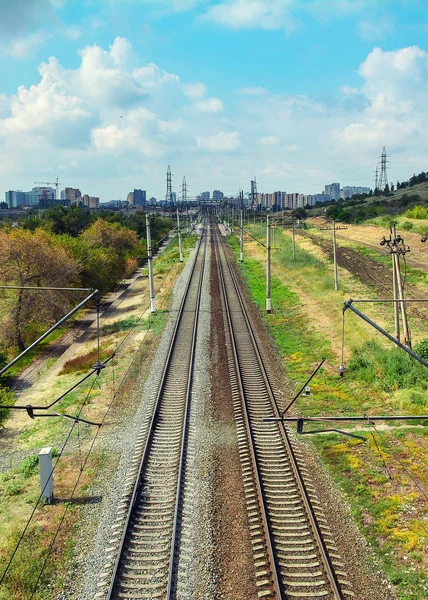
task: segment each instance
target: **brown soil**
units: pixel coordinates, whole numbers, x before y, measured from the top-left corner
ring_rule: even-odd
[[[211,353],[211,376],[212,416],[217,444],[216,454],[214,460],[214,521],[216,525],[215,540],[218,575],[218,598],[226,600],[256,600],[257,596],[254,572],[254,562],[248,527],[246,507],[236,435],[232,398],[229,375],[220,291],[214,249],[212,245],[211,262],[211,339],[210,343]]]
[[[346,229],[340,230],[336,234],[338,239],[342,239],[363,246],[373,249],[382,254],[390,254],[387,246],[381,247],[379,243],[383,235],[389,237],[389,228],[369,224],[359,225],[347,224]],[[411,253],[407,255],[408,264],[413,267],[420,269],[427,270],[428,266],[428,251],[427,244],[421,243],[421,235],[411,231],[399,231],[404,235],[405,243],[410,245],[411,249]],[[331,222],[323,217],[319,217],[309,220],[309,223],[316,226],[331,226]],[[331,232],[323,231],[324,234],[331,238]]]
[[[344,247],[337,244],[337,257],[338,265],[359,278],[363,284],[373,287],[378,295],[384,298],[392,298],[392,271],[383,265],[366,256],[348,247]],[[329,258],[333,261],[333,251],[331,241],[326,240],[318,236],[302,231],[300,235],[310,238],[314,244],[320,247]],[[421,305],[417,305],[408,304],[408,313],[416,318],[426,320],[428,313],[428,309]],[[411,298],[426,298],[428,301],[428,296],[412,285],[406,284],[406,297]]]

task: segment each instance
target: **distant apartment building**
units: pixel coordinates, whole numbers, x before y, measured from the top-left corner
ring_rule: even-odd
[[[285,195],[283,208],[287,208],[292,210],[300,207],[299,203],[301,194],[297,193],[287,193]]]
[[[100,205],[100,201],[99,197],[89,196],[88,194],[84,194],[82,198],[83,204],[86,208],[93,209],[98,209]]]
[[[33,198],[30,192],[24,192],[20,190],[10,190],[5,193],[5,202],[7,203],[9,208],[17,208],[21,206],[33,206]]]
[[[177,203],[177,196],[176,192],[171,192],[171,201],[173,204]]]
[[[369,194],[370,192],[370,188],[366,187],[358,186],[344,186],[342,191],[341,189],[341,196],[346,199],[350,198],[354,195],[359,194]]]
[[[61,191],[61,200],[68,206],[75,204],[80,204],[82,201],[82,195],[80,190],[76,188],[67,187]]]
[[[149,199],[149,203],[150,205],[154,205],[158,202],[157,201],[155,197],[150,197]]]
[[[208,191],[204,191],[206,192],[202,192],[199,197],[201,202],[209,202],[210,200],[210,192]]]
[[[260,204],[263,208],[270,209],[272,209],[275,203],[275,194],[273,193],[259,193],[258,195]]]
[[[224,193],[219,190],[214,190],[212,194],[212,198],[214,202],[218,202],[222,200],[224,197]]]
[[[56,200],[56,189],[49,187],[34,187],[30,193],[31,197],[31,205],[36,205],[40,208],[48,208],[53,206],[58,203]]]
[[[340,193],[341,189],[340,187],[340,183],[331,183],[333,184],[325,185],[325,189],[324,191],[325,195],[329,195],[331,199],[337,201],[340,199]]]
[[[136,189],[134,189],[133,194],[133,205],[136,207],[143,207],[143,209],[146,205],[146,190]]]

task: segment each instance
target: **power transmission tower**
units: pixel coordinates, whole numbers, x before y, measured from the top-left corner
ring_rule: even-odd
[[[255,176],[254,178],[251,182],[251,197],[253,207],[258,205],[258,195],[256,178]]]
[[[170,165],[168,165],[167,174],[167,180],[166,178],[167,186],[165,200],[168,203],[172,203],[173,199],[172,194],[172,177]]]
[[[186,178],[184,175],[183,177],[181,189],[181,199],[182,203],[186,203],[187,201],[187,185]]]
[[[378,178],[378,186],[377,186],[380,191],[384,191],[385,187],[388,185],[387,168],[387,156],[385,147],[383,147],[383,149],[382,153],[380,157],[381,160],[380,165],[380,172]]]

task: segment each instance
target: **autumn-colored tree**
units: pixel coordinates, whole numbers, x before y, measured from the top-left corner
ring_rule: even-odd
[[[127,260],[130,255],[142,255],[142,247],[138,240],[137,233],[121,226],[118,222],[111,224],[99,218],[96,222],[91,225],[79,236],[79,240],[84,244],[88,245],[98,256],[102,256],[101,249],[108,258],[110,267],[108,278],[108,289],[112,289],[120,280],[128,275],[127,268]],[[116,258],[115,264],[111,263],[114,251]]]
[[[44,287],[52,286],[59,287],[69,287],[79,283],[79,268],[77,263],[58,242],[53,235],[39,229],[34,232],[17,228],[9,230],[0,230],[0,282],[5,285]],[[67,293],[56,291],[17,290],[16,292],[8,292],[9,312],[3,317],[1,335],[5,342],[16,344],[21,351],[36,337],[39,332],[61,316],[76,298]]]

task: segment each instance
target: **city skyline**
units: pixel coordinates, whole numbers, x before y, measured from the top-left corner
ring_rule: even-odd
[[[193,198],[199,189],[219,187],[230,196],[256,175],[261,190],[292,189],[308,194],[323,187],[326,180],[374,187],[375,168],[383,145],[389,150],[392,181],[401,180],[427,168],[428,140],[426,135],[428,55],[423,24],[428,19],[428,6],[415,0],[406,3],[359,0],[322,3],[318,0],[279,2],[271,0],[130,0],[126,3],[73,3],[69,1],[31,0],[6,4],[2,9],[0,65],[3,75],[0,91],[0,186],[4,190],[30,187],[35,180],[60,178],[68,187],[78,180],[82,188],[104,200],[121,197],[141,183],[158,199],[165,195],[165,164],[172,164],[172,190],[179,196],[182,176],[188,176],[188,195]]]

